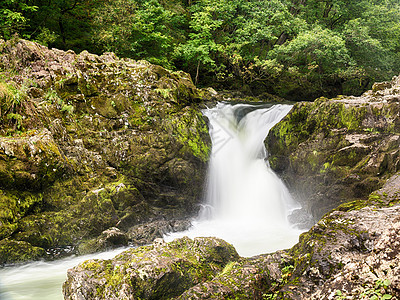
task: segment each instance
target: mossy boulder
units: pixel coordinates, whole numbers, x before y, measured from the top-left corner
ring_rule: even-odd
[[[131,227],[151,222],[180,220],[196,213],[206,170],[205,164],[210,145],[206,123],[201,112],[201,94],[192,83],[189,75],[182,72],[172,72],[144,61],[121,59],[109,52],[99,56],[84,51],[79,54],[73,52],[47,48],[36,43],[23,40],[2,42],[0,54],[0,97],[2,101],[0,108],[0,238],[24,242],[51,252],[55,249],[75,249],[81,241],[97,240],[106,229],[116,227],[125,234]]]
[[[221,272],[228,263],[236,261],[239,257],[235,249],[229,244],[222,240],[215,238],[196,238],[192,240],[188,238],[182,238],[167,244],[161,241],[148,246],[128,250],[118,255],[113,260],[89,260],[68,271],[67,280],[62,287],[65,299],[119,299],[125,298],[130,299],[170,299],[178,296],[190,287],[209,279]]]
[[[112,227],[102,232],[103,233],[99,237],[89,240],[83,241],[79,244],[78,251],[79,254],[87,254],[96,252],[101,251],[105,251],[117,247],[128,246],[128,236],[116,227]]]
[[[17,241],[6,239],[0,240],[0,259],[3,264],[7,264],[20,263],[28,261],[35,260],[42,258],[46,256],[46,251],[42,248],[33,246],[29,243],[22,241]]]
[[[211,280],[197,284],[180,295],[177,299],[236,299],[240,300],[253,299],[268,299],[266,292],[271,290],[282,280],[282,276],[287,276],[281,271],[286,261],[286,255],[282,252],[278,251],[272,255],[262,255],[251,258],[241,258],[237,261],[231,262],[225,266],[223,270],[213,278]]]
[[[399,290],[398,269],[400,245],[397,240],[397,236],[400,226],[398,215],[400,211],[398,198],[385,201],[375,195],[371,195],[368,205],[361,201],[343,205],[336,210],[323,217],[311,230],[300,237],[300,242],[288,252],[293,257],[294,265],[292,275],[276,294],[278,299],[326,299],[333,297],[348,299],[363,299],[367,297],[388,295],[384,299],[397,299],[400,295]],[[396,186],[400,183],[397,175],[396,176]],[[390,189],[393,190],[393,181],[390,185]]]
[[[302,102],[296,103],[289,114],[271,130],[266,143],[270,153],[270,165],[285,181],[293,193],[308,211],[317,220],[323,215],[340,204],[346,202],[361,198],[367,199],[371,192],[381,187],[385,180],[400,169],[400,121],[399,117],[400,107],[400,79],[396,76],[393,81],[366,93],[359,97],[348,97],[342,96],[332,99],[320,98],[312,102]]]
[[[39,131],[32,130],[20,136],[0,137],[0,171],[0,186],[8,189],[29,190],[39,190],[53,183],[57,179],[68,173],[69,165],[68,160],[58,146],[53,137],[48,129],[44,128]]]

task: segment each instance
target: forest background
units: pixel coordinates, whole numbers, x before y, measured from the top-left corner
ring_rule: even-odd
[[[1,0],[0,5],[0,38],[11,39],[16,36],[35,41],[47,46],[65,50],[71,49],[78,53],[84,50],[99,54],[106,51],[111,51],[122,57],[127,57],[139,60],[144,59],[172,70],[183,70],[190,73],[195,83],[201,86],[212,85],[220,89],[236,89],[253,96],[276,95],[292,100],[311,100],[320,96],[332,97],[339,94],[358,95],[370,88],[373,82],[388,80],[400,71],[400,2],[396,0],[224,0],[217,1],[205,0],[46,0]]]

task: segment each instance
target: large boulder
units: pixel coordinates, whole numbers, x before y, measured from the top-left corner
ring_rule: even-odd
[[[271,155],[269,160],[272,167],[285,181],[306,210],[313,215],[316,222],[323,215],[342,203],[358,199],[366,199],[371,192],[381,187],[385,181],[400,168],[400,77],[395,77],[392,81],[380,84],[375,84],[372,90],[365,93],[359,97],[351,97],[343,96],[332,99],[320,98],[313,102],[302,102],[296,103],[290,113],[270,131],[266,144]]]
[[[64,299],[169,299],[181,295],[184,291],[221,273],[228,264],[237,261],[239,257],[233,246],[218,238],[196,238],[192,240],[188,238],[182,238],[167,244],[160,240],[150,246],[145,246],[128,250],[110,260],[89,260],[68,271],[67,280],[63,285]]]
[[[275,290],[275,295],[280,299],[400,299],[400,281],[398,275],[400,271],[400,244],[398,237],[400,230],[400,201],[398,197],[400,182],[398,173],[386,183],[383,188],[371,195],[368,203],[357,201],[339,206],[337,209],[323,217],[318,223],[300,237],[300,242],[287,252],[293,257],[293,270],[291,275],[285,283]]]
[[[0,265],[5,262],[1,257],[17,240],[46,251],[36,253],[52,253],[75,249],[80,244],[84,244],[85,252],[91,252],[104,247],[92,241],[103,239],[102,232],[115,226],[126,235],[130,228],[152,222],[181,220],[196,213],[201,193],[209,147],[207,127],[199,108],[200,93],[193,84],[188,74],[181,72],[172,72],[148,62],[117,58],[112,52],[98,56],[84,51],[80,54],[47,48],[36,43],[16,39],[0,43],[0,238]]]

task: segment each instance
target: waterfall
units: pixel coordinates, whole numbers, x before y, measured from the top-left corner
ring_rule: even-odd
[[[264,145],[264,140],[270,128],[285,116],[292,106],[287,105],[255,105],[241,104],[233,105],[220,103],[214,108],[204,111],[210,122],[210,135],[212,142],[212,151],[210,156],[208,176],[206,184],[204,203],[190,230],[165,236],[166,241],[179,237],[214,236],[222,238],[234,245],[241,256],[250,256],[286,248],[295,244],[301,231],[296,229],[288,222],[287,217],[296,206],[285,186],[270,168],[266,160],[267,154]],[[0,299],[8,300],[39,299],[62,299],[61,287],[66,278],[66,270],[89,258],[110,258],[125,249],[85,256],[74,257],[52,262],[36,262],[20,266],[0,268]]]
[[[270,252],[290,247],[297,242],[300,231],[292,226],[287,218],[291,211],[298,207],[283,183],[271,169],[267,161],[267,153],[264,145],[264,141],[270,129],[289,112],[292,106],[279,104],[264,106],[244,104],[235,105],[220,103],[214,108],[205,110],[204,114],[209,118],[209,129],[212,145],[204,200],[198,217],[192,222],[193,226],[187,231],[168,235],[164,237],[168,241],[178,237],[214,236],[222,238],[234,245],[241,256],[249,256]]]

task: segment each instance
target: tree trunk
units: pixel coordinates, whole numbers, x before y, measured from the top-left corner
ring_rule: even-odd
[[[62,18],[60,15],[59,20],[59,26],[62,39],[63,44],[64,46],[66,45],[66,41],[65,32],[63,24]]]
[[[199,74],[200,60],[198,62],[196,73],[195,81],[195,85],[197,86]]]
[[[275,45],[281,45],[288,39],[288,35],[284,32],[283,31],[275,43]]]

